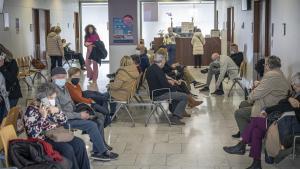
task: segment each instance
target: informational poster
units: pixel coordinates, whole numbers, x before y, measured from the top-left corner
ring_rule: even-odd
[[[113,43],[125,43],[123,44],[129,43],[133,43],[134,41],[133,32],[133,28],[134,20],[132,16],[130,15],[126,15],[121,18],[119,17],[114,17],[113,20]]]
[[[194,23],[192,22],[182,22],[181,25],[181,33],[192,33],[194,30]]]

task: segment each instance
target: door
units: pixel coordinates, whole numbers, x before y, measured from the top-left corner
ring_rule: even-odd
[[[230,55],[230,47],[233,42],[234,44],[234,7],[229,7],[231,8],[227,8],[227,20],[226,24],[227,30],[227,54]]]
[[[74,30],[75,34],[75,46],[76,52],[79,52],[80,50],[80,37],[79,28],[80,30],[79,25],[79,14],[80,13],[76,12],[74,14],[74,28],[75,32]]]

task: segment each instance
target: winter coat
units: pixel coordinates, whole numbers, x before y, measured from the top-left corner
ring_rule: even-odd
[[[139,73],[135,65],[134,64],[129,66],[124,66],[118,69],[114,82],[110,83],[109,87],[111,91],[111,95],[114,99],[122,101],[127,101],[127,100],[130,96],[133,82],[137,80],[138,80]]]
[[[193,55],[203,55],[204,53],[205,38],[203,36],[201,32],[195,32],[192,38],[191,43],[193,47]]]
[[[8,110],[10,109],[9,100],[8,98],[9,94],[6,89],[6,84],[5,86],[6,82],[5,84],[5,79],[1,72],[0,73],[0,94],[3,98],[5,100],[3,100],[5,104],[7,110]]]
[[[22,97],[21,89],[20,86],[18,78],[19,70],[18,66],[15,60],[13,59],[10,61],[5,61],[4,65],[1,68],[0,66],[0,71],[4,77],[5,78],[6,90],[8,91],[9,95],[9,99],[17,99]]]
[[[64,48],[62,43],[61,38],[59,35],[54,32],[50,32],[47,37],[47,52],[48,56],[64,56]]]
[[[94,46],[89,56],[89,59],[93,60],[100,64],[101,64],[101,59],[105,59],[107,56],[107,50],[106,50],[103,42],[99,40],[99,41],[94,42],[93,44],[95,47]]]

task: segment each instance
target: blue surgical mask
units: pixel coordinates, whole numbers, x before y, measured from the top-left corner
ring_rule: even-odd
[[[57,79],[54,81],[57,86],[61,87],[61,88],[65,86],[66,80],[67,79]]]

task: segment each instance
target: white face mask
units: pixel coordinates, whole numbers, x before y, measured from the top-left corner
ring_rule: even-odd
[[[55,103],[56,105],[55,99],[48,99],[51,106],[55,106]]]
[[[140,55],[141,51],[140,53],[140,50],[136,50],[136,55]]]

